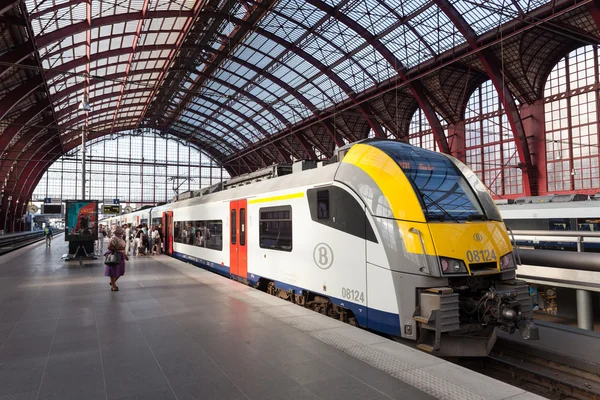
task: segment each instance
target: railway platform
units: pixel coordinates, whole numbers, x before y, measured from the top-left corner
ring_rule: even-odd
[[[119,291],[111,293],[101,260],[85,262],[82,266],[60,260],[67,247],[62,238],[56,238],[51,248],[35,244],[0,257],[0,399],[353,399],[496,399],[527,400],[539,397],[404,345],[337,321],[217,275],[165,256],[131,258],[124,277],[118,281]]]

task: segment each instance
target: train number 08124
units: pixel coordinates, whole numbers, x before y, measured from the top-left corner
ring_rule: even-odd
[[[363,303],[364,303],[364,292],[347,288],[342,288],[342,297],[349,300],[354,301],[359,301]]]
[[[497,260],[496,254],[494,250],[473,250],[468,252],[467,250],[466,257],[469,263],[476,263],[493,261]]]

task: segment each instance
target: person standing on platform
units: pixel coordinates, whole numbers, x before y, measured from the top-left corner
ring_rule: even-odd
[[[103,224],[100,224],[99,227],[97,245],[97,255],[102,255],[104,251],[104,240],[107,236],[108,234]]]
[[[135,234],[134,243],[134,254],[135,256],[139,256],[140,251],[143,245],[143,233],[141,225],[139,226],[138,226]]]
[[[149,255],[152,255],[153,243],[153,238],[154,226],[151,225],[147,232],[147,240],[148,244],[147,251]]]
[[[159,231],[157,227],[153,227],[152,230],[152,243],[153,245],[152,250],[152,254],[155,255],[159,255],[160,253],[161,244],[161,240]]]
[[[131,234],[131,224],[126,224],[124,225],[125,229],[125,239],[126,245],[125,250],[125,254],[130,255]]]
[[[53,236],[53,232],[51,226],[48,224],[44,230],[45,239],[46,245],[46,247],[51,247],[51,243]]]
[[[110,278],[111,291],[118,291],[119,289],[116,285],[117,280],[125,274],[125,261],[129,259],[125,251],[126,244],[124,238],[124,230],[116,224],[112,227],[112,236],[107,247],[108,251],[104,254],[105,256],[111,253],[117,253],[119,258],[119,263],[116,265],[106,265],[105,270],[105,276],[111,277]]]

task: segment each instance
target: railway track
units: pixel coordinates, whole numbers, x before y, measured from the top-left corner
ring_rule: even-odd
[[[488,357],[456,360],[457,364],[468,368],[547,398],[560,400],[569,399],[587,400],[592,399],[600,399],[600,365],[568,357],[546,350],[535,349],[521,343],[499,338],[496,345]],[[557,346],[566,345],[557,342]]]
[[[0,255],[6,254],[31,244],[44,240],[44,235],[43,231],[36,231],[19,234],[11,234],[3,236],[0,236]],[[55,237],[63,232],[62,230],[55,230],[54,237]]]

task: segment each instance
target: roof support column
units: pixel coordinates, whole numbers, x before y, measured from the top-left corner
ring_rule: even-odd
[[[459,121],[458,123],[449,125],[448,128],[448,141],[452,156],[464,163],[466,163],[465,136],[465,121]]]
[[[531,151],[532,153],[533,165],[537,167],[537,178],[539,195],[548,191],[547,172],[547,163],[545,122],[544,104],[542,100],[538,100],[532,104],[526,104],[521,107],[520,114],[526,136],[532,139],[532,146]]]
[[[532,163],[528,140],[520,116],[519,111],[513,98],[503,80],[503,72],[500,68],[492,53],[485,48],[477,52],[479,59],[495,87],[513,133],[519,156],[519,166],[523,173],[523,188],[526,195],[530,196],[538,194],[538,176],[537,171]],[[449,18],[465,38],[472,49],[477,51],[478,46],[476,33],[463,17],[448,0],[433,0]]]
[[[587,6],[596,25],[597,29],[600,30],[600,0],[594,0],[587,4]]]

